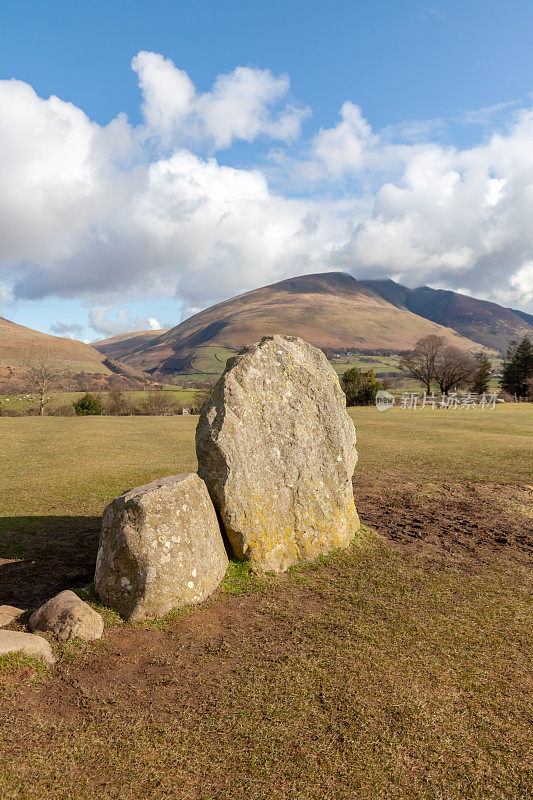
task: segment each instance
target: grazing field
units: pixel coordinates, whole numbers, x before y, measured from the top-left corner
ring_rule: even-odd
[[[368,370],[372,369],[378,376],[392,374],[399,375],[403,372],[400,366],[400,358],[396,356],[387,357],[383,356],[372,356],[352,355],[350,356],[340,356],[330,358],[330,362],[337,373],[341,375],[349,369],[355,367],[361,370]]]
[[[181,405],[185,407],[190,407],[194,404],[196,392],[194,389],[187,389],[180,386],[170,386],[165,389],[156,391],[166,397],[170,407]],[[0,394],[0,406],[3,411],[26,411],[37,403],[34,398],[26,399],[25,393],[13,395]],[[45,405],[45,416],[56,409],[72,404],[83,396],[85,392],[65,392],[52,392],[49,402]],[[140,390],[124,390],[122,393],[129,406],[137,407],[150,395],[150,391]],[[104,405],[110,392],[105,391],[101,392],[88,390],[100,399]]]
[[[282,575],[253,576],[244,565],[232,563],[221,589],[206,603],[153,623],[127,625],[104,610],[108,628],[100,643],[55,647],[60,661],[48,670],[19,658],[0,660],[0,793],[1,800],[167,800],[405,800],[493,800],[531,797],[533,784],[526,760],[531,747],[532,654],[531,581],[533,509],[532,438],[533,407],[523,403],[489,410],[424,411],[349,409],[357,427],[360,458],[353,485],[364,528],[353,547]],[[84,586],[92,579],[101,510],[113,497],[132,486],[160,476],[195,469],[194,436],[196,417],[0,418],[0,601],[30,609],[62,588]]]

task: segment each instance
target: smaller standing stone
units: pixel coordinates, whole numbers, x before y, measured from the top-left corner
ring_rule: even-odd
[[[0,605],[0,628],[8,625],[25,612],[21,609],[13,606],[8,605]]]
[[[91,641],[101,638],[104,628],[104,622],[102,616],[95,611],[72,591],[66,589],[48,601],[33,613],[29,621],[29,630],[38,630],[51,632],[59,641],[66,641],[73,638],[79,638],[85,641]]]
[[[228,560],[216,514],[204,482],[194,473],[166,477],[132,489],[115,499],[104,511],[95,577],[95,590],[102,602],[119,612],[128,621],[137,621],[160,617],[177,608],[201,602],[215,590],[225,575]]]
[[[52,664],[56,661],[50,645],[48,641],[42,637],[37,635],[10,630],[0,630],[0,655],[5,655],[12,653],[20,652],[25,655],[43,659],[47,663]]]

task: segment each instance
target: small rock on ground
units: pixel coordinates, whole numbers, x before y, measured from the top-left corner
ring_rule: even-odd
[[[0,655],[5,655],[12,653],[20,652],[25,655],[43,659],[47,664],[53,664],[56,660],[54,656],[50,645],[48,641],[40,636],[32,634],[9,630],[0,630]]]
[[[73,592],[69,590],[65,590],[48,601],[33,613],[29,621],[30,630],[49,631],[61,641],[66,641],[75,637],[86,641],[90,641],[101,638],[104,628],[104,622],[102,616],[93,609]]]
[[[0,605],[0,628],[4,627],[8,625],[24,613],[23,609],[8,605]]]

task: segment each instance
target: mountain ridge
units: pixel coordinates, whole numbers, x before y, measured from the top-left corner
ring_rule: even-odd
[[[504,353],[510,339],[520,339],[526,336],[533,337],[533,317],[525,312],[519,312],[504,307],[490,301],[482,300],[452,290],[436,289],[426,286],[410,289],[389,279],[382,280],[365,280],[361,282],[399,308],[404,308],[433,321],[452,328],[462,335],[475,341],[485,347]]]
[[[202,311],[150,341],[146,341],[123,357],[125,362],[147,372],[167,374],[193,372],[196,358],[217,355],[217,348],[230,354],[268,334],[279,333],[299,336],[322,349],[337,349],[356,348],[369,351],[379,349],[394,351],[409,349],[423,336],[431,334],[443,335],[449,342],[464,350],[479,349],[479,345],[451,329],[396,306],[366,285],[345,272],[329,272],[294,277],[238,295]],[[117,352],[112,353],[108,350],[112,358],[118,359]]]

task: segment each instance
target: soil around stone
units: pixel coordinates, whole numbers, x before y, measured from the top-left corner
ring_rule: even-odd
[[[435,763],[464,762],[472,745],[482,747],[463,720],[465,705],[454,681],[446,690],[447,670],[430,639],[426,644],[418,628],[397,643],[397,629],[386,625],[392,609],[380,606],[380,588],[369,598],[355,635],[344,629],[358,609],[357,565],[341,562],[321,564],[309,581],[299,582],[290,575],[269,576],[266,591],[242,596],[224,596],[220,590],[206,602],[170,622],[165,628],[120,624],[107,629],[101,641],[82,646],[74,662],[61,661],[42,680],[33,678],[27,665],[2,677],[6,689],[0,713],[10,733],[8,758],[16,760],[21,781],[31,782],[31,764],[25,764],[26,752],[45,753],[45,758],[61,757],[67,744],[80,737],[93,749],[78,760],[67,758],[68,774],[46,773],[51,799],[69,796],[137,800],[202,800],[207,797],[285,800],[299,795],[314,800],[350,800],[354,797],[408,797],[409,781],[425,786],[425,771]],[[368,486],[356,480],[353,490],[362,521],[401,553],[393,556],[404,564],[423,555],[428,570],[452,567],[450,575],[479,570],[502,559],[523,563],[533,560],[531,486],[416,484],[403,475]],[[417,732],[426,707],[432,725],[444,725],[451,714],[467,740],[466,753],[432,752],[430,745],[405,765],[405,790],[386,795],[348,785],[349,771],[328,781],[318,769],[321,784],[306,783],[298,795],[291,792],[291,761],[303,748],[313,764],[330,759],[337,769],[359,763],[361,742],[379,742],[387,725],[392,726],[394,742],[398,714],[401,725],[410,724],[414,689],[417,713],[412,723]],[[19,599],[18,605],[26,607],[81,579],[89,583],[99,540],[97,518],[55,527],[49,522],[23,540],[19,560],[0,561],[2,597]],[[272,736],[271,746],[290,754],[285,765],[276,759],[280,789],[274,791],[258,764],[242,760],[246,752],[264,755],[254,734]],[[126,757],[111,769],[101,769],[102,748],[135,748],[137,736],[146,744],[146,731],[153,732],[146,751],[136,753],[133,782]],[[360,650],[373,642],[377,628],[385,637],[381,658],[393,651],[376,682],[374,669],[360,664]],[[525,669],[504,652],[495,672],[499,680],[512,670],[513,692],[506,702],[526,691]],[[411,668],[404,652],[411,639],[424,648],[422,673],[417,660]],[[358,713],[363,731],[353,752],[347,731]],[[270,671],[287,682],[277,705],[272,705],[277,689],[267,682]],[[388,683],[388,671],[398,668],[403,688]],[[155,785],[152,776],[163,759],[168,759],[160,773],[167,782]],[[469,585],[464,576],[454,597],[458,604]],[[235,762],[250,784],[235,785]],[[305,674],[308,686],[293,684],[292,674]],[[91,790],[81,792],[79,783],[87,772]],[[23,585],[32,587],[29,602],[22,602]],[[242,685],[257,692],[249,696],[241,694]],[[29,788],[28,798],[45,797]],[[249,725],[247,705],[255,715]],[[392,751],[386,751],[386,765],[390,764]],[[40,583],[35,566],[43,567]],[[437,660],[426,664],[430,651]],[[94,729],[94,742],[86,737]]]
[[[453,564],[475,565],[490,563],[499,558],[508,559],[527,564],[533,563],[533,486],[528,485],[443,483],[438,485],[413,482],[408,475],[401,474],[368,484],[357,471],[353,481],[355,500],[362,522],[396,547]],[[30,517],[23,519],[2,519],[2,532],[0,554],[0,603],[32,610],[64,589],[80,587],[91,583],[93,579],[101,522],[99,517]]]
[[[401,478],[373,483],[370,487],[358,475],[353,480],[355,500],[362,522],[396,547],[452,562],[489,563],[500,557],[524,563],[533,563],[533,486],[496,484],[459,484],[448,482],[438,485],[414,483]]]

